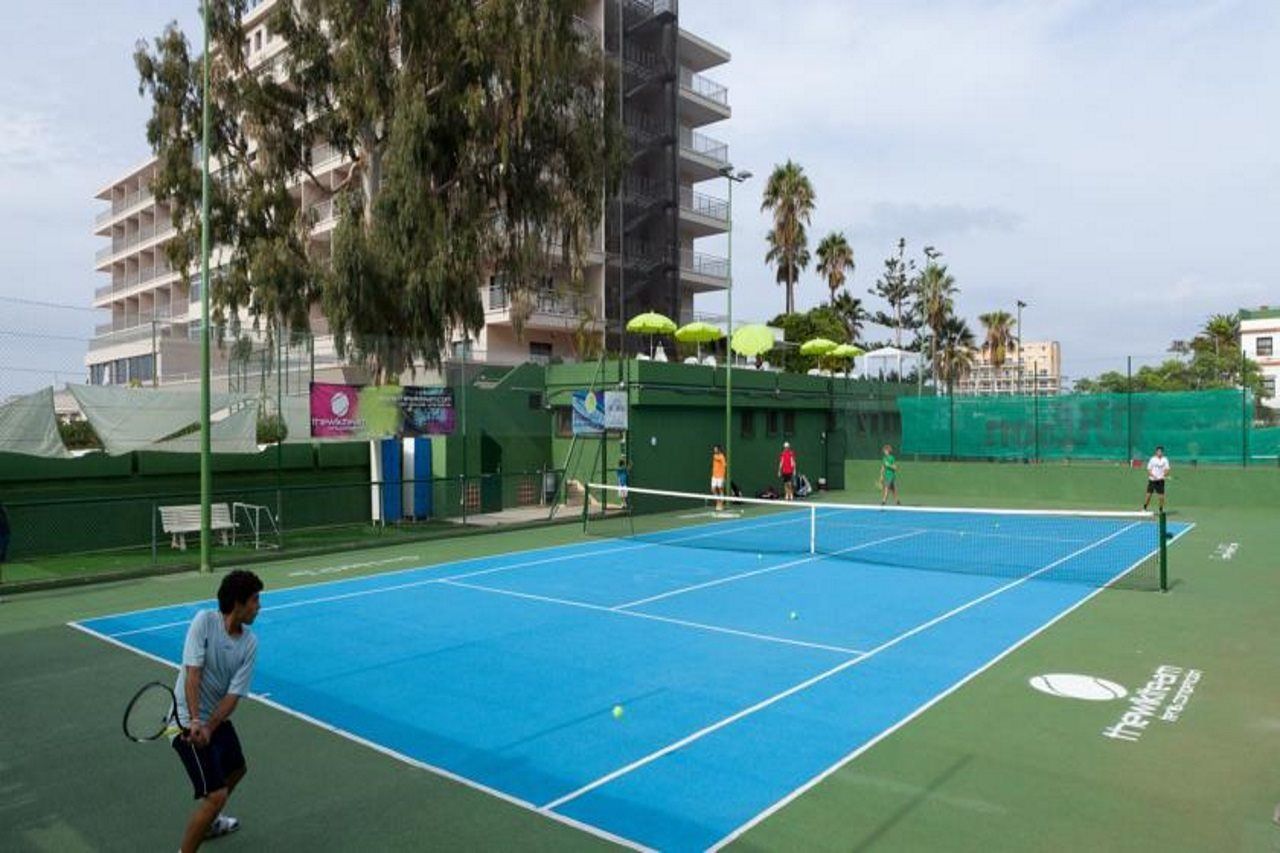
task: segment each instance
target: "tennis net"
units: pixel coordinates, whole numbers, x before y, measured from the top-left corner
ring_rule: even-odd
[[[716,497],[702,494],[591,484],[584,513],[584,528],[589,535],[638,539],[661,546],[763,554],[797,554],[908,569],[1146,589],[1166,589],[1167,544],[1170,538],[1163,516],[1145,512],[1123,512],[932,507],[905,507]]]

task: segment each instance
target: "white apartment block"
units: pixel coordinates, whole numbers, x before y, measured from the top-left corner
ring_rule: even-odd
[[[1244,309],[1239,312],[1241,350],[1258,364],[1262,375],[1263,389],[1262,404],[1273,409],[1280,409],[1280,400],[1277,396],[1277,382],[1280,377],[1280,356],[1276,347],[1280,342],[1280,310],[1264,306],[1257,309]]]
[[[956,384],[956,393],[964,395],[1035,395],[1055,395],[1061,392],[1061,355],[1059,341],[1029,342],[1020,347],[1016,344],[1007,350],[1004,361],[998,368],[993,364],[990,351],[983,349],[975,350],[972,370]]]
[[[730,216],[726,202],[704,186],[724,183],[720,171],[729,165],[727,145],[703,134],[701,127],[730,118],[727,90],[701,73],[729,60],[728,52],[680,27],[674,0],[584,0],[580,24],[615,59],[622,54],[624,125],[632,149],[622,199],[609,199],[602,226],[582,272],[586,284],[584,296],[570,295],[555,275],[536,294],[521,337],[516,336],[508,291],[496,276],[480,282],[486,323],[476,340],[455,339],[451,354],[500,364],[579,359],[576,338],[585,314],[587,329],[598,335],[618,329],[620,319],[648,310],[662,311],[682,323],[692,319],[695,294],[723,291],[728,285],[728,260],[698,251],[699,239],[727,232]],[[93,305],[105,312],[84,359],[91,384],[168,384],[198,381],[201,283],[198,268],[187,287],[165,261],[163,246],[176,236],[170,208],[156,200],[149,189],[157,164],[153,157],[111,180],[94,195],[105,207],[95,216],[94,233],[108,241],[96,254],[94,267],[105,283],[95,289]],[[333,197],[325,190],[340,185],[351,165],[344,155],[318,144],[310,154],[317,182],[300,178],[294,191],[310,227],[311,252],[328,257],[336,221]],[[243,20],[250,66],[265,68],[289,48],[268,26],[269,11],[279,0],[260,0]],[[339,361],[319,307],[312,310],[313,345],[304,356],[309,377],[359,381],[359,372]],[[215,387],[234,385],[236,369],[227,349],[213,348]]]

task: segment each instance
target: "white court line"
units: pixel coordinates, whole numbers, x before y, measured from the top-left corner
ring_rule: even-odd
[[[913,530],[908,532],[828,553],[812,554],[803,558],[742,573],[712,580],[614,606],[614,610],[622,610],[698,590],[754,576],[784,569],[807,563],[821,560],[873,546],[922,534],[930,531],[922,530]]]
[[[350,741],[413,767],[427,771],[576,829],[634,850],[647,852],[653,849],[634,841],[570,817],[542,810],[532,803],[448,770],[416,759],[294,709],[268,698],[269,694],[250,693],[250,699]],[[120,642],[114,638],[75,622],[69,622],[68,626],[98,639],[176,670],[178,666],[163,658]]]
[[[431,577],[404,583],[300,600],[261,607],[262,611],[276,611],[396,591],[491,574],[532,566],[566,561],[570,558],[574,559],[614,554],[680,543],[720,535],[720,530],[655,542],[645,542],[613,548],[606,548],[495,566],[441,578]],[[442,563],[357,578],[345,578],[288,588],[288,590],[307,589],[338,583],[353,583],[372,578],[383,578],[407,572],[431,572],[446,568],[454,563]],[[118,637],[163,630],[189,624],[190,616],[180,621],[169,622],[118,632],[112,635]],[[208,598],[197,601],[93,618],[93,620],[116,618],[133,614],[206,603]],[[792,523],[794,518],[756,525],[755,528]],[[481,557],[468,559],[487,559]]]
[[[478,591],[543,602],[591,610],[599,612],[642,619],[765,641],[828,651],[844,654],[863,654],[859,649],[823,644],[746,631],[652,614],[620,610],[616,608],[584,602],[450,580],[442,580],[442,584]]]
[[[1135,522],[1101,539],[1041,568],[942,614],[900,634],[864,653],[723,719],[609,773],[542,806],[546,810],[555,809],[658,759],[725,727],[850,668],[954,616],[1026,582],[1031,579],[1136,527],[1140,522]]]
[[[893,725],[858,747],[804,784],[732,831],[709,848],[710,851],[718,851],[786,806],[823,781],[842,767],[857,758],[981,674],[1108,588],[1112,586],[1158,552],[1158,548],[1141,557],[1123,571],[1119,573],[1106,584],[1093,591],[1022,638],[983,665],[969,673],[944,691],[931,698]],[[1194,522],[1171,538],[1169,544],[1175,542],[1194,527]]]

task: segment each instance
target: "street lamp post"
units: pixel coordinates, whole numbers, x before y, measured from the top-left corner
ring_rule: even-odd
[[[727,268],[728,274],[726,340],[726,354],[725,433],[724,449],[726,462],[725,479],[726,487],[731,484],[731,466],[732,462],[731,443],[732,428],[731,424],[732,392],[732,303],[733,281],[732,254],[733,220],[732,196],[734,184],[744,182],[752,177],[752,172],[744,170],[735,170],[730,164],[720,169],[720,174],[728,179],[728,229]]]
[[[1022,308],[1028,307],[1026,303],[1020,299],[1016,301],[1017,317],[1016,325],[1017,325],[1016,335],[1017,339],[1017,380],[1016,395],[1023,394],[1023,345],[1021,329]]]

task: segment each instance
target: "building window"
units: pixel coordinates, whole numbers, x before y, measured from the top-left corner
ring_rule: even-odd
[[[464,341],[454,341],[451,345],[451,357],[455,359],[469,359],[472,355],[472,341],[468,340]]]
[[[783,413],[783,433],[787,436],[791,436],[795,434],[795,411],[787,411]]]
[[[259,52],[262,48],[263,41],[263,34],[261,28],[255,32],[254,41],[254,50]]]
[[[1272,376],[1262,377],[1262,384],[1263,396],[1268,399],[1272,399],[1276,397],[1276,377]]]
[[[754,418],[755,412],[751,409],[745,409],[740,412],[740,437],[749,439],[754,437]]]
[[[1262,357],[1269,357],[1273,355],[1273,338],[1269,336],[1258,338],[1256,344],[1256,355]]]
[[[90,365],[89,372],[89,384],[96,385],[102,385],[106,384],[106,364]]]
[[[776,411],[768,411],[766,414],[766,434],[769,436],[776,436],[779,431],[779,413]]]
[[[555,408],[555,424],[557,437],[562,438],[573,438],[572,421],[572,408],[563,406]]]
[[[553,351],[553,347],[551,343],[539,342],[530,342],[529,347],[529,351],[530,361],[540,364],[548,364],[552,357]]]

